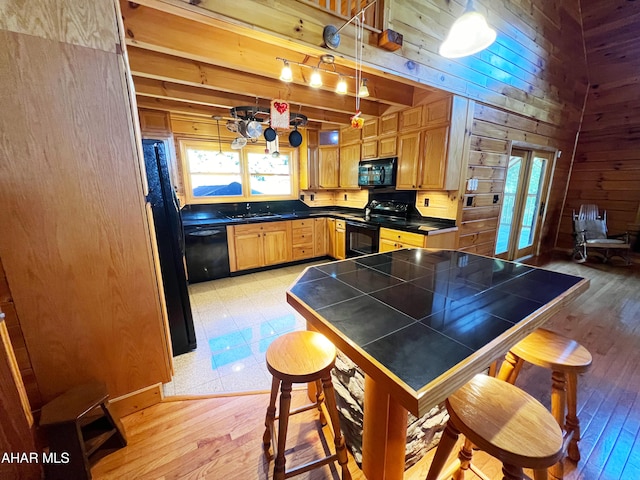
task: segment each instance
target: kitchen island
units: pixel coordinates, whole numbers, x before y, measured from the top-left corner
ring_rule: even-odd
[[[421,416],[503,355],[514,345],[588,288],[588,280],[502,260],[451,250],[406,249],[308,267],[287,292],[287,301],[305,317],[310,327],[323,333],[365,372],[363,453],[363,470],[368,479],[402,479],[404,471],[407,412]]]

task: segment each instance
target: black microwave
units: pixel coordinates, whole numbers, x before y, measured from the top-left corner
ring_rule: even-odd
[[[388,158],[371,160],[364,160],[359,162],[358,179],[358,185],[368,187],[382,187],[395,186],[397,157]]]

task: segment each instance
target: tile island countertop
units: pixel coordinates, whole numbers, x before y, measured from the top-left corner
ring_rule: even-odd
[[[589,281],[582,278],[488,257],[450,250],[406,249],[308,267],[287,292],[287,301],[305,317],[310,327],[323,333],[365,372],[365,402],[363,448],[363,471],[371,480],[402,478],[404,462],[404,440],[395,442],[390,437],[406,439],[406,412],[421,416],[503,355],[514,345],[588,288]],[[392,446],[402,443],[402,452]]]

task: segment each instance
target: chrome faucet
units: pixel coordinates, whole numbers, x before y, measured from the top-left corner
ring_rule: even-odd
[[[251,207],[250,203],[247,203],[246,205],[246,209],[247,213],[250,213]]]

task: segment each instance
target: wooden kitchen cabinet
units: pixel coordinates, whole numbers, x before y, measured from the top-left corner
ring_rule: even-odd
[[[328,251],[327,226],[327,219],[323,217],[324,218],[314,218],[314,256],[318,257],[327,255]]]
[[[422,117],[422,125],[425,127],[432,127],[449,123],[451,116],[451,110],[453,101],[451,96],[423,106]]]
[[[396,184],[396,189],[417,189],[419,171],[421,157],[420,152],[421,140],[421,132],[418,131],[398,136],[398,158]]]
[[[291,222],[284,221],[282,222],[270,222],[231,226],[227,227],[229,244],[230,271],[238,271],[283,263],[291,261],[291,247],[292,243]]]
[[[324,189],[333,189],[339,187],[339,164],[340,146],[320,146],[318,149],[318,187]]]
[[[422,234],[391,229],[381,227],[379,236],[380,234],[379,252],[385,252],[408,247],[416,247],[421,248],[425,246],[426,236]]]
[[[373,159],[378,158],[378,140],[374,139],[373,140],[363,141],[361,149],[361,155],[362,159]]]
[[[422,126],[422,114],[423,106],[417,106],[400,112],[399,121],[399,132],[405,132],[408,130],[419,128]]]
[[[336,258],[336,248],[335,250],[336,242],[336,220],[332,218],[326,218],[327,240],[327,255],[333,258]]]
[[[335,220],[335,237],[334,258],[341,260],[346,258],[346,226],[344,220]]]
[[[421,135],[421,152],[420,171],[418,181],[418,189],[442,189],[444,186],[449,127],[446,126],[424,130]]]
[[[397,153],[397,138],[395,135],[393,136],[379,138],[378,143],[378,156],[381,158],[394,157]]]
[[[393,135],[397,134],[398,130],[398,119],[399,117],[397,112],[381,116],[378,121],[378,135],[382,136],[387,135]]]
[[[398,160],[397,189],[438,190],[455,190],[459,189],[464,144],[467,133],[468,100],[463,98],[454,96],[448,103],[435,102],[439,105],[433,108],[432,113],[429,109],[425,115],[431,115],[430,125],[436,125],[398,136]],[[451,105],[451,114],[449,119],[445,122],[441,116],[449,113],[448,105]]]
[[[315,257],[314,238],[314,219],[303,219],[291,221],[292,231],[292,260],[295,261]]]
[[[340,170],[340,177],[339,184],[340,188],[352,189],[358,189],[358,164],[360,160],[360,143],[340,147],[340,156],[339,160]]]
[[[367,119],[364,124],[362,130],[361,136],[362,140],[375,139],[378,135],[378,119]]]

